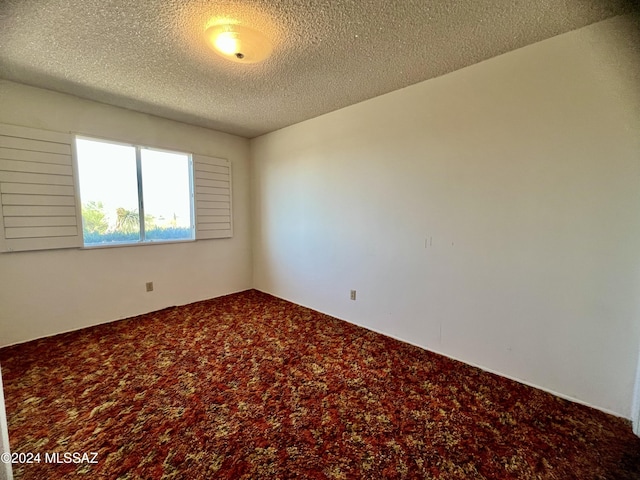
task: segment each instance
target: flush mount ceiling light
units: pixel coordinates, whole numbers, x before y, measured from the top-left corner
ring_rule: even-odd
[[[263,35],[256,31],[246,27],[238,25],[215,25],[207,29],[205,33],[208,43],[215,52],[226,59],[239,63],[258,63],[268,58],[272,51],[272,46],[268,39]]]

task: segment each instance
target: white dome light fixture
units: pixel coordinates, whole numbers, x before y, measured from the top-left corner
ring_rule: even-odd
[[[272,51],[272,47],[271,43],[265,36],[258,32],[247,27],[239,25],[215,25],[208,28],[205,32],[208,44],[219,55],[231,61],[248,64],[257,63],[262,61],[269,57]]]

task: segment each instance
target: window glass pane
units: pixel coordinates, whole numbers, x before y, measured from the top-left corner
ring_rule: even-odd
[[[138,208],[138,194],[135,147],[130,146],[77,138],[76,144],[81,202],[82,202],[83,232],[85,245],[97,245],[140,241],[140,230]]]
[[[194,235],[192,223],[191,192],[189,170],[189,155],[185,154],[147,149],[141,149],[141,161],[143,185],[143,201],[145,217],[145,239],[155,241],[193,239]]]

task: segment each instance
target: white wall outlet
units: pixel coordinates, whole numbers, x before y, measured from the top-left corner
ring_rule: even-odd
[[[350,293],[350,299],[355,301],[356,299],[356,290],[351,290]]]
[[[147,282],[146,285],[146,291],[148,292],[152,292],[154,288],[153,286],[153,282]]]
[[[433,241],[433,237],[431,236],[429,237],[425,237],[424,246],[425,249],[432,247]]]

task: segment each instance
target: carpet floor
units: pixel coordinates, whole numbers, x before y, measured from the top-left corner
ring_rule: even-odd
[[[640,438],[633,436],[629,422],[370,331],[253,290],[0,349],[11,447],[19,463],[13,464],[15,479],[293,479],[640,479]],[[39,460],[28,464],[28,455],[40,454]]]

